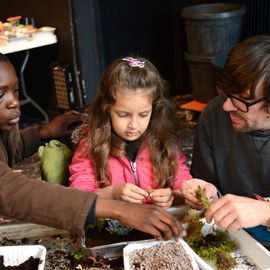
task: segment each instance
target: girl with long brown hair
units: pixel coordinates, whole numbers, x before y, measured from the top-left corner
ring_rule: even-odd
[[[181,182],[192,178],[186,165],[184,155],[181,153],[174,120],[176,116],[173,104],[169,101],[166,82],[161,77],[155,66],[148,59],[127,57],[117,59],[109,66],[102,77],[96,97],[92,105],[88,109],[88,121],[76,132],[84,136],[74,156],[70,168],[70,186],[89,191],[96,192],[100,197],[124,200],[137,203],[150,202],[165,208],[171,205],[174,197],[174,193],[178,192]]]

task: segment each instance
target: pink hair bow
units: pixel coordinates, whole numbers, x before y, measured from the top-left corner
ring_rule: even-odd
[[[145,66],[145,62],[143,61],[139,61],[141,60],[131,57],[126,57],[121,60],[126,61],[128,61],[129,66],[134,67],[138,67],[143,68]]]

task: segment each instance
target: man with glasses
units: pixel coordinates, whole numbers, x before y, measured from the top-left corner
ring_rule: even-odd
[[[263,35],[253,37],[237,45],[229,52],[221,78],[217,83],[217,90],[219,95],[210,101],[200,116],[197,133],[195,138],[191,171],[193,177],[204,179],[214,184],[223,196],[213,203],[206,212],[206,218],[209,223],[213,218],[217,224],[231,231],[235,231],[241,228],[246,228],[248,232],[265,245],[270,247],[270,232],[266,229],[270,224],[270,202],[265,201],[270,197],[270,36]]]

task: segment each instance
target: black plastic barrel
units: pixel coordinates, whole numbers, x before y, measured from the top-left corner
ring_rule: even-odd
[[[216,68],[215,67],[212,62],[213,60],[213,56],[198,56],[189,54],[185,51],[185,59],[187,62],[190,76],[192,92],[194,96],[194,99],[200,102],[205,103],[209,102],[213,97],[217,95],[216,86],[215,88],[215,83],[220,77],[222,69]]]
[[[245,5],[226,3],[215,3],[213,4],[208,4],[189,6],[181,10],[181,15],[184,19],[187,39],[188,47],[188,53],[193,55],[206,56],[214,55],[229,49],[240,42],[243,16],[246,11]]]
[[[211,61],[213,66],[217,69],[217,70],[222,71],[225,64],[228,53],[227,51],[225,52],[223,52],[214,56]]]

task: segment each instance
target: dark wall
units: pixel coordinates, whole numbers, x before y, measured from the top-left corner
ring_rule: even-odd
[[[96,0],[97,20],[97,24],[99,25],[100,43],[103,53],[103,65],[106,66],[118,57],[132,54],[141,56],[147,58],[155,64],[165,79],[170,83],[172,95],[180,94],[185,91],[183,84],[183,60],[183,56],[178,53],[182,46],[184,34],[183,23],[180,17],[180,9],[186,5],[187,1],[173,0],[174,1],[154,0],[150,0],[146,1],[142,0],[116,0],[112,1],[100,0]]]
[[[47,25],[57,27],[58,44],[31,50],[30,58],[25,72],[27,87],[31,95],[45,110],[55,110],[55,99],[51,79],[50,64],[56,61],[63,63],[71,63],[76,90],[83,96],[83,103],[78,99],[78,106],[91,103],[95,94],[101,75],[108,64],[112,62],[115,58],[130,54],[136,54],[147,58],[153,62],[170,85],[172,96],[190,92],[188,71],[184,57],[186,45],[184,22],[180,15],[181,9],[187,5],[220,2],[232,2],[245,4],[248,8],[243,23],[243,39],[256,34],[266,34],[270,32],[270,26],[268,22],[269,0],[256,1],[252,0],[215,0],[211,1],[197,0],[82,0],[49,0],[45,1],[37,0],[11,0],[2,2],[0,9],[0,20],[4,21],[11,16],[34,17],[35,23],[38,27]],[[24,57],[24,52],[8,55],[18,69]]]
[[[179,50],[183,43],[184,31],[180,29],[180,21],[179,10],[187,1],[173,0],[174,1],[155,0],[150,0],[146,1],[142,0],[115,0],[111,1],[103,0],[84,0],[79,2],[73,1],[75,22],[78,35],[79,52],[82,69],[82,75],[85,87],[86,103],[92,102],[92,98],[95,94],[101,75],[107,66],[116,58],[131,54],[145,57],[152,61],[160,71],[163,77],[170,83],[172,95],[181,94],[185,89],[183,82],[183,56],[178,54]]]
[[[83,0],[77,1],[71,0],[43,1],[29,0],[23,1],[11,0],[1,5],[0,12],[0,20],[5,21],[7,17],[18,15],[25,17],[34,17],[36,26],[55,26],[57,30],[58,44],[32,50],[26,72],[26,78],[27,86],[31,94],[42,107],[49,108],[52,104],[54,94],[50,80],[50,63],[57,61],[64,63],[71,63],[73,67],[73,74],[77,90],[83,93],[86,105],[91,102],[95,94],[100,77],[107,65],[116,58],[124,55],[135,54],[148,58],[156,65],[165,79],[169,81],[172,95],[183,93],[184,89],[182,76],[183,68],[182,56],[178,48],[182,46],[184,33],[180,28],[179,9],[189,1],[174,0],[170,1],[160,0],[110,0]],[[23,58],[24,53],[9,55],[15,65]]]
[[[69,12],[68,1],[62,0],[55,1],[49,0],[45,1],[25,0],[27,1],[10,0],[1,2],[0,15],[0,20],[4,21],[9,17],[20,15],[23,17],[21,21],[23,24],[25,16],[29,18],[33,17],[37,27],[46,26],[53,26],[57,28],[58,41],[61,40],[58,44],[41,47],[30,50],[30,55],[28,63],[25,70],[25,78],[27,90],[31,97],[46,110],[56,110],[55,97],[51,77],[50,65],[55,62],[60,58],[65,62],[71,62],[72,56],[72,50],[69,27]],[[7,55],[15,66],[17,71],[18,71],[24,58],[25,52],[20,52],[16,53],[10,54]],[[31,114],[38,114],[33,108],[33,106],[27,105],[22,107],[22,110]]]

